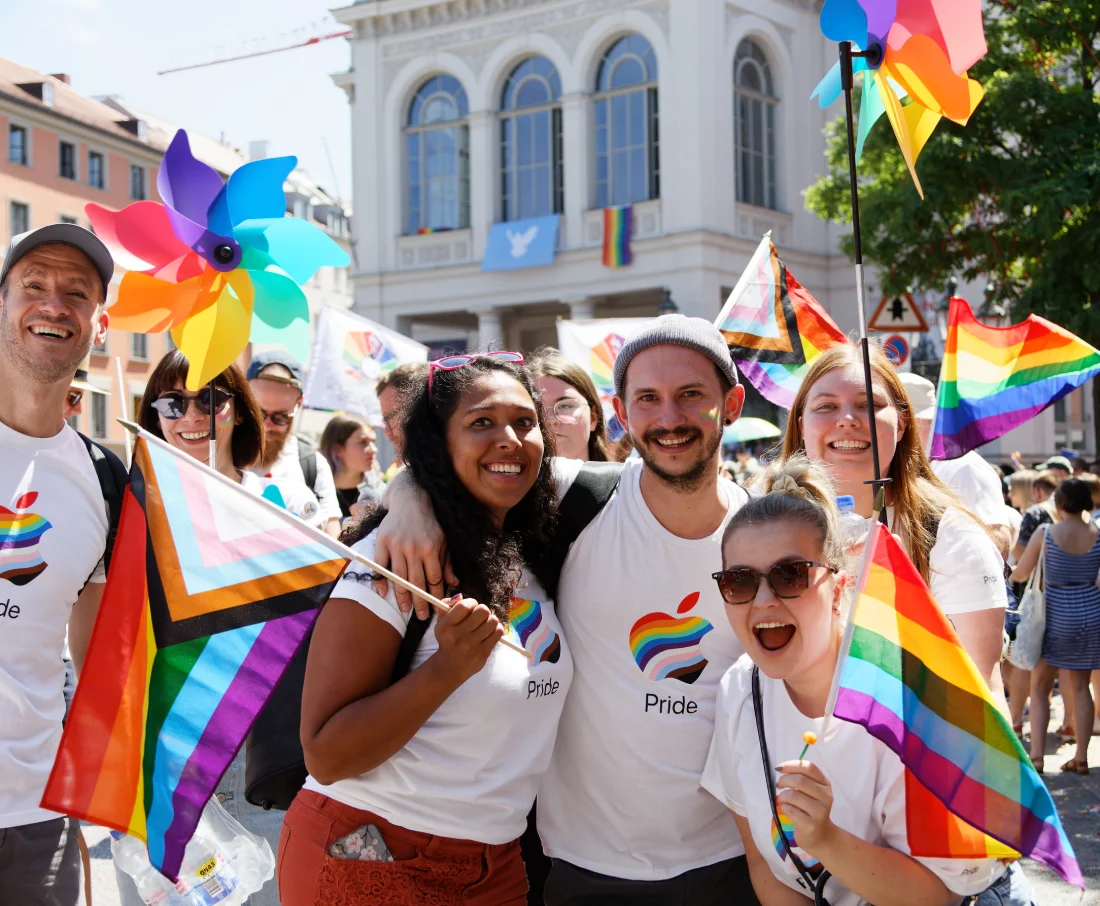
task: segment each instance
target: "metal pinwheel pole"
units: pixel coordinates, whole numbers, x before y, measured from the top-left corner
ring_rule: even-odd
[[[873,467],[873,479],[865,483],[871,484],[876,495],[891,479],[882,477],[880,463],[876,423],[873,402],[873,385],[870,361],[868,332],[865,310],[865,290],[860,230],[853,104],[853,57],[865,57],[872,66],[877,66],[883,55],[883,49],[875,43],[864,51],[853,51],[851,41],[839,42],[841,86],[845,100],[847,139],[853,232],[857,301],[861,345],[868,406],[870,439]],[[885,506],[882,510],[882,521],[886,522]]]

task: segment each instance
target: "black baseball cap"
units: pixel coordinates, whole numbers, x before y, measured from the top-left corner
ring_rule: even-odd
[[[109,251],[102,241],[91,231],[76,224],[64,223],[55,223],[16,235],[12,239],[6,254],[0,274],[0,284],[6,279],[11,269],[19,260],[36,247],[46,243],[59,242],[70,245],[80,250],[90,259],[100,276],[105,298],[114,270],[114,263]]]
[[[291,385],[301,390],[303,381],[303,370],[301,364],[288,353],[282,350],[269,350],[254,354],[248,366],[246,376],[249,381],[259,378],[275,381]]]

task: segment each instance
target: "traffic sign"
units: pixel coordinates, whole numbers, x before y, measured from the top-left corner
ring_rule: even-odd
[[[909,362],[911,350],[909,341],[904,337],[898,334],[894,334],[886,339],[883,344],[883,349],[887,356],[899,371],[906,371],[910,370]]]
[[[889,332],[903,331],[908,332],[926,332],[929,328],[920,308],[909,293],[895,297],[884,296],[868,324],[870,330]]]

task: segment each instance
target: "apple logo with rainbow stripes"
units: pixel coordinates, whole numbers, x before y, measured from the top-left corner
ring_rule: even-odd
[[[32,491],[21,496],[14,504],[14,510],[0,505],[0,579],[5,579],[18,586],[22,586],[31,582],[48,567],[39,552],[39,543],[43,534],[53,526],[42,516],[27,511],[38,499],[38,493]]]
[[[701,641],[714,627],[703,617],[673,616],[660,611],[642,616],[632,627],[629,638],[631,652],[639,668],[648,679],[659,680],[670,678],[689,684],[694,683],[709,663],[701,651]],[[687,595],[677,608],[677,614],[686,614],[695,606],[701,596],[699,591]]]
[[[795,839],[795,827],[793,822],[783,811],[781,800],[777,795],[776,800],[777,813],[779,817],[783,835],[785,835],[793,853],[802,863],[807,872],[813,876],[819,873],[824,869],[821,863],[798,846]],[[783,861],[787,861],[787,852],[773,817],[771,824],[771,835],[773,845],[777,853]]]
[[[509,627],[519,639],[523,647],[532,653],[532,663],[558,663],[561,651],[560,639],[544,618],[541,601],[511,597],[509,609]]]

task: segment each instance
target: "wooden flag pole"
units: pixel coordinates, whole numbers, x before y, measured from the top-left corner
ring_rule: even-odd
[[[306,532],[314,540],[324,545],[341,557],[355,561],[370,568],[376,574],[424,600],[443,613],[448,613],[451,608],[448,604],[321,531],[305,523],[282,508],[263,497],[249,496],[297,530]],[[240,491],[240,485],[215,470],[208,467],[162,440],[141,429],[139,425],[119,418],[120,423],[135,435],[163,449],[172,455],[207,471],[208,476]],[[533,655],[525,649],[506,638],[501,638],[500,644],[530,659]]]

